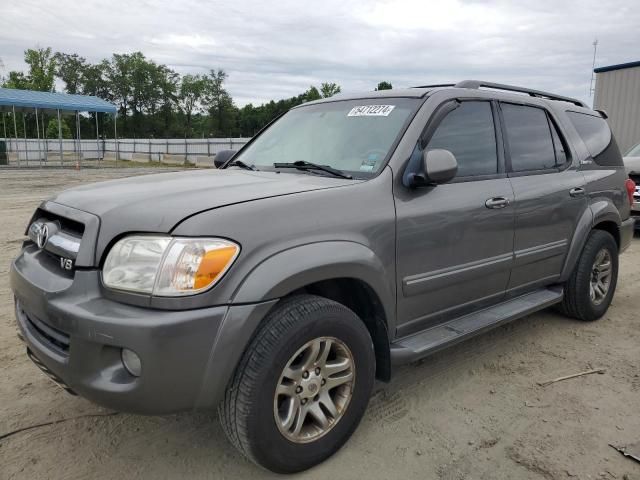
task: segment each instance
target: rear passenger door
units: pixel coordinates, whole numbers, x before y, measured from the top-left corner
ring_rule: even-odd
[[[507,290],[512,296],[552,282],[558,278],[579,218],[587,206],[584,175],[572,163],[571,151],[556,122],[547,110],[538,106],[500,102],[500,108],[506,154],[507,169],[514,194],[515,219],[514,262]]]

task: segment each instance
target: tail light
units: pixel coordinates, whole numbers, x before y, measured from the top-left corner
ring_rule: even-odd
[[[626,179],[625,186],[627,191],[630,204],[633,205],[634,201],[634,196],[636,185],[634,181],[630,179]]]

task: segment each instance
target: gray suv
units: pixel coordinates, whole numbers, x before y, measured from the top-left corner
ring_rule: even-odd
[[[463,83],[346,95],[300,105],[274,121],[238,152],[220,152],[217,170],[157,174],[74,188],[42,203],[33,215],[22,250],[10,269],[19,332],[33,361],[65,389],[116,410],[152,414],[218,407],[220,421],[230,441],[249,459],[275,472],[298,472],[319,463],[339,449],[354,431],[365,411],[375,379],[389,382],[394,364],[412,362],[479,333],[552,305],[570,317],[590,322],[604,316],[615,292],[619,255],[629,245],[634,232],[630,209],[634,189],[603,113],[590,110],[582,102],[544,92],[476,81]]]

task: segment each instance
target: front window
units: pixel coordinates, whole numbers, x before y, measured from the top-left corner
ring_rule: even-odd
[[[309,162],[331,167],[361,178],[377,173],[384,166],[394,144],[403,131],[420,102],[416,99],[400,98],[378,98],[374,99],[329,102],[295,108],[288,112],[271,126],[234,158],[262,170],[273,169],[275,163]]]
[[[429,141],[427,149],[445,149],[451,151],[456,158],[458,165],[457,177],[489,175],[498,173],[498,161],[493,116],[490,103],[486,101],[464,101],[459,107],[448,114],[440,124]]]

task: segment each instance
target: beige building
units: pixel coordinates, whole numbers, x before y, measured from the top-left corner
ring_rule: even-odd
[[[596,77],[594,108],[606,111],[609,117],[608,121],[623,155],[636,144],[640,143],[640,61],[602,67],[594,69]]]

